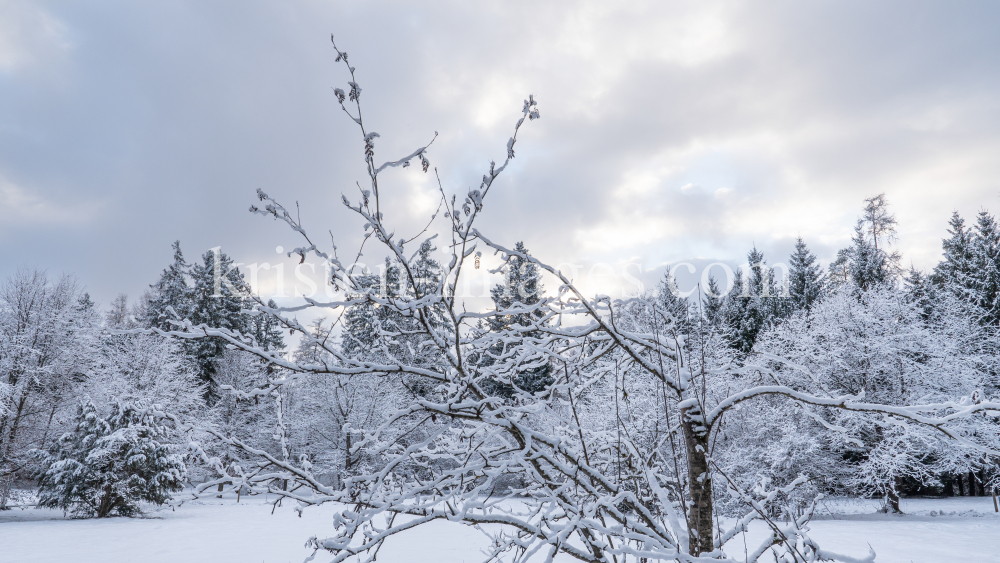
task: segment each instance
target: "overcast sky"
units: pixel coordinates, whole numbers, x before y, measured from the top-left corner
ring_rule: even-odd
[[[930,269],[938,259],[948,217],[954,209],[970,218],[981,209],[1000,211],[1000,9],[996,2],[745,2],[407,3],[308,1],[0,1],[0,276],[24,265],[75,273],[102,304],[121,292],[140,294],[170,261],[172,240],[180,239],[189,259],[216,245],[242,263],[276,260],[275,246],[298,244],[286,227],[247,212],[259,187],[291,206],[299,200],[304,224],[320,234],[330,229],[346,249],[361,227],[338,203],[364,176],[361,140],[334,100],[332,90],[349,80],[329,44],[331,32],[356,67],[369,127],[380,134],[377,159],[397,158],[441,133],[429,154],[448,191],[462,194],[481,177],[490,159],[500,159],[525,96],[535,94],[543,118],[522,130],[516,159],[492,195],[480,228],[506,245],[521,240],[546,262],[638,264],[645,270],[682,260],[741,262],[754,243],[772,262],[783,261],[800,234],[825,264],[847,243],[864,198],[885,191],[899,222],[904,263]],[[437,206],[430,177],[411,169],[387,179],[390,221],[415,232]]]

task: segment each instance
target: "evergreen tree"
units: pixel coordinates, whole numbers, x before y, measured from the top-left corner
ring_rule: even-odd
[[[670,274],[669,266],[667,266],[663,277],[658,284],[656,294],[657,304],[671,321],[671,325],[667,329],[675,331],[679,334],[688,334],[692,325],[689,313],[690,304],[687,298],[681,298],[675,280]]]
[[[516,255],[512,255],[501,270],[505,277],[505,282],[494,286],[490,291],[491,297],[498,311],[514,307],[518,304],[533,305],[539,302],[543,291],[540,272],[535,264]],[[487,323],[491,331],[500,332],[515,325],[524,326],[529,326],[544,314],[536,312],[532,314],[526,313],[516,313],[504,315],[495,315],[487,318]],[[517,251],[528,255],[528,251],[521,241],[514,246]]]
[[[774,281],[773,271],[767,266],[763,253],[754,248],[748,254],[749,273],[744,274],[741,270],[737,270],[735,284],[726,298],[722,312],[723,338],[730,347],[741,354],[749,354],[761,332],[776,323],[788,313],[788,306],[781,297]]]
[[[796,310],[804,310],[808,313],[817,300],[821,297],[824,287],[825,281],[822,271],[817,262],[816,256],[809,251],[803,240],[800,236],[796,242],[795,249],[789,258],[788,289],[792,307]]]
[[[710,275],[708,282],[708,287],[705,292],[704,303],[704,315],[709,324],[714,325],[720,321],[720,313],[724,305],[724,297],[715,277]]]
[[[931,280],[940,287],[947,287],[957,295],[963,296],[963,289],[968,283],[972,270],[973,252],[972,231],[965,227],[964,219],[955,211],[950,218],[948,231],[950,238],[942,239],[943,259],[935,268]]]
[[[193,309],[193,291],[187,282],[190,275],[190,266],[185,260],[178,240],[173,243],[173,263],[165,269],[156,283],[151,286],[152,291],[141,320],[146,325],[167,331],[177,329],[176,325],[172,324],[172,320],[189,318]]]
[[[904,290],[907,301],[916,306],[925,322],[932,322],[935,315],[935,305],[937,301],[936,290],[929,276],[926,276],[914,267],[912,265],[904,279]]]
[[[985,326],[997,327],[1000,323],[1000,262],[1000,231],[993,216],[983,210],[978,214],[972,245],[970,273],[963,283],[959,282],[964,288],[965,298],[979,309],[981,316],[981,323]]]
[[[189,318],[193,324],[242,332],[248,329],[248,317],[243,311],[249,295],[249,290],[238,268],[233,267],[233,262],[225,253],[209,251],[202,256],[202,262],[191,267],[191,276],[193,281],[192,296],[192,307]],[[185,350],[195,363],[200,378],[206,386],[206,398],[212,400],[216,396],[214,377],[216,370],[215,363],[226,351],[226,341],[220,338],[210,337],[186,341]]]
[[[380,331],[388,330],[398,324],[399,318],[384,308],[376,308],[370,301],[349,307],[344,314],[342,348],[346,356],[362,359],[374,359],[381,356]],[[368,292],[383,298],[398,298],[400,285],[400,269],[398,264],[385,258],[383,276],[373,275],[355,276],[355,282],[363,292]],[[348,299],[360,299],[364,293],[350,293]],[[314,330],[322,327],[312,326]]]
[[[117,403],[108,417],[101,417],[92,401],[86,400],[77,409],[75,430],[61,437],[44,458],[46,468],[38,474],[39,492],[38,506],[71,511],[78,516],[103,518],[115,513],[121,516],[133,516],[140,513],[139,501],[162,504],[169,500],[170,493],[181,489],[186,469],[180,457],[159,441],[167,432],[145,406]]]
[[[427,345],[428,333],[417,313],[405,315],[369,301],[350,306],[344,315],[341,348],[346,356],[367,361],[401,361],[428,369],[443,369],[444,360],[433,353],[435,347]],[[441,278],[441,266],[432,256],[436,249],[428,239],[422,243],[404,271],[402,263],[386,259],[382,276],[371,274],[354,277],[359,291],[349,294],[349,299],[360,299],[366,294],[386,299],[397,299],[404,295],[412,299],[436,294]],[[440,308],[432,306],[422,310],[419,314],[427,316],[422,320],[435,329],[448,325]],[[407,378],[406,385],[416,394],[426,394],[431,390],[424,378]]]
[[[981,211],[973,228],[967,228],[958,213],[954,212],[949,222],[949,238],[942,239],[943,259],[935,268],[932,280],[937,287],[948,291],[973,307],[982,325],[993,327],[1000,326],[1000,230],[994,217],[985,211]]]
[[[407,287],[407,294],[411,297],[419,299],[438,293],[438,286],[442,279],[441,273],[442,269],[440,264],[431,256],[437,249],[428,238],[421,244],[416,254],[410,261],[409,270],[413,278],[412,284],[409,279],[405,280]],[[427,317],[426,321],[431,327],[438,328],[447,326],[443,304],[439,304],[426,309]],[[426,329],[416,318],[408,320],[411,330],[419,332]],[[420,346],[419,342],[425,339],[427,335],[420,335],[415,339],[409,339],[411,346]],[[424,358],[420,361],[428,366],[427,362],[437,364],[440,360]]]
[[[866,205],[855,227],[855,232],[851,246],[838,252],[837,259],[830,265],[830,280],[838,285],[843,282],[851,281],[856,288],[863,292],[881,285],[894,283],[901,272],[899,251],[888,252],[887,248],[896,238],[896,219],[888,210],[888,204],[883,193],[865,200]]]
[[[285,349],[284,336],[277,320],[273,315],[260,314],[256,315],[246,315],[244,332],[253,339],[254,343],[266,350],[271,351],[280,351]],[[267,303],[267,307],[272,308],[277,308],[276,302],[271,298]]]
[[[495,285],[490,292],[497,312],[516,308],[521,305],[530,306],[540,302],[543,292],[540,272],[537,265],[517,255],[511,255],[501,270],[505,279],[504,283]],[[494,365],[493,359],[502,357],[510,350],[536,335],[534,331],[524,329],[540,321],[544,314],[540,311],[493,314],[486,319],[486,327],[491,332],[504,335],[502,340],[493,345],[486,357],[480,358],[480,365],[487,367]],[[513,386],[530,393],[536,393],[544,390],[553,382],[552,367],[545,358],[532,356],[516,359],[520,367],[510,377]],[[514,387],[495,378],[489,378],[482,383],[487,393],[508,398],[514,394]],[[516,242],[515,251],[528,255],[529,251],[522,242]]]

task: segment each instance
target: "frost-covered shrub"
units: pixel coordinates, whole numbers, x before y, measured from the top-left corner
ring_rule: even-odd
[[[110,415],[102,418],[92,400],[84,400],[78,405],[75,430],[64,435],[43,456],[44,469],[39,473],[39,506],[62,509],[81,517],[106,517],[114,513],[121,516],[133,516],[140,513],[140,501],[162,504],[169,500],[170,493],[181,489],[186,469],[180,455],[173,453],[170,446],[157,441],[166,434],[166,428],[159,423],[151,408],[144,404],[116,403]]]

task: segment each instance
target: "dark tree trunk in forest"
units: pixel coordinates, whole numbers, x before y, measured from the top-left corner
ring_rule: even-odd
[[[682,424],[688,463],[688,485],[690,497],[690,505],[688,509],[688,524],[690,548],[690,554],[696,556],[713,550],[713,516],[712,483],[707,453],[709,433],[701,421],[701,413],[698,406],[681,409]]]

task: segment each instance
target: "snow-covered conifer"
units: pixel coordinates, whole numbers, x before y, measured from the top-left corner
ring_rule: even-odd
[[[717,324],[720,320],[720,313],[724,306],[724,301],[725,297],[722,292],[715,277],[710,275],[708,281],[708,287],[705,289],[703,302],[704,306],[704,315],[707,321],[713,325]]]
[[[884,284],[894,284],[902,271],[900,264],[900,255],[898,251],[889,252],[888,248],[896,238],[896,219],[889,211],[885,193],[865,199],[865,207],[856,224],[851,246],[838,252],[837,258],[830,266],[830,279],[836,286],[849,280],[857,290],[862,292]]]
[[[161,440],[166,436],[166,429],[157,419],[152,408],[145,404],[116,403],[108,416],[101,416],[93,402],[84,399],[78,406],[74,430],[64,435],[52,446],[44,457],[45,466],[38,476],[39,490],[39,506],[62,509],[83,517],[132,516],[140,514],[140,502],[162,504],[168,501],[172,493],[181,489],[186,468],[180,456]]]
[[[491,288],[490,293],[496,312],[507,311],[538,304],[544,293],[540,272],[535,264],[519,255],[511,255],[500,270],[505,280]],[[538,310],[522,312],[498,314],[486,317],[487,328],[498,337],[488,353],[480,359],[482,366],[493,366],[495,359],[503,356],[524,343],[525,339],[535,335],[531,327],[545,316]],[[500,378],[488,377],[482,383],[486,392],[508,398],[512,396],[515,388],[528,393],[542,392],[553,382],[552,367],[543,357],[525,357],[515,373],[503,374]],[[530,254],[522,241],[515,243],[515,250],[525,256]],[[506,383],[507,377],[511,383]]]
[[[810,252],[802,238],[798,237],[796,241],[795,249],[789,258],[788,289],[792,307],[797,310],[804,310],[808,312],[822,295],[825,284],[825,277],[817,262],[816,256]]]
[[[192,288],[192,307],[189,319],[195,325],[219,327],[242,332],[247,330],[247,318],[243,311],[249,295],[249,290],[239,270],[225,253],[210,251],[203,254],[202,261],[191,268]],[[195,364],[207,398],[213,400],[217,396],[214,379],[217,370],[215,364],[224,354],[226,343],[215,337],[189,341],[185,345],[186,352]]]
[[[151,286],[151,292],[145,304],[146,308],[142,313],[142,320],[146,325],[158,328],[162,330],[173,330],[176,326],[170,321],[188,318],[193,311],[194,305],[193,291],[188,282],[190,275],[190,266],[185,260],[178,240],[173,243],[173,261],[162,273],[156,283]]]
[[[775,282],[772,269],[767,266],[763,253],[754,248],[747,255],[750,271],[745,273],[741,270],[737,271],[735,283],[726,298],[722,312],[723,336],[731,348],[744,355],[750,353],[759,334],[780,320],[786,314],[788,306]]]

